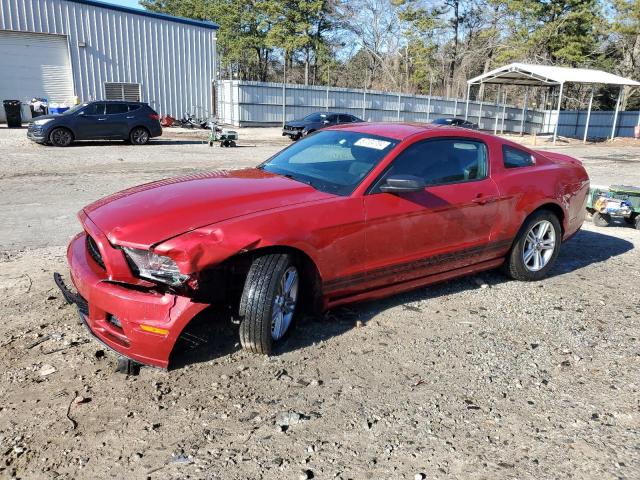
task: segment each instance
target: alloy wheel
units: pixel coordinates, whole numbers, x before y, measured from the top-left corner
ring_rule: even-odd
[[[272,315],[271,332],[273,340],[279,340],[284,336],[290,325],[294,315],[297,302],[299,281],[297,269],[292,265],[285,271],[280,280],[272,308]]]
[[[534,225],[525,236],[523,252],[522,254],[525,267],[532,272],[537,272],[545,267],[553,256],[556,246],[556,233],[552,223],[546,220],[542,220]]]
[[[145,144],[148,140],[149,136],[147,131],[144,129],[140,128],[135,130],[132,134],[132,137],[133,143],[138,144]]]
[[[72,136],[70,132],[64,129],[56,129],[52,134],[52,142],[58,145],[65,146],[71,143],[72,139]]]

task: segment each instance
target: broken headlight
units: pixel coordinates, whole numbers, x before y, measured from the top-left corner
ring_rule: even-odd
[[[182,285],[190,277],[180,272],[176,263],[169,257],[157,254],[150,251],[126,247],[122,247],[131,267],[138,276],[142,278],[167,284],[174,287]]]

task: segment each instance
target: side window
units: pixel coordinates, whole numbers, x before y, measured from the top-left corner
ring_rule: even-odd
[[[393,162],[391,167],[385,176],[400,174],[412,175],[424,179],[425,183],[430,186],[479,180],[487,177],[488,171],[488,159],[486,145],[481,142],[464,139],[437,139],[418,142],[407,147]]]
[[[505,145],[503,145],[503,161],[505,168],[513,168],[529,166],[534,165],[535,163],[534,157],[530,154],[521,150]]]
[[[103,115],[105,111],[105,104],[103,103],[93,103],[89,105],[88,105],[84,110],[85,115]]]
[[[107,103],[106,106],[106,114],[109,115],[126,113],[128,111],[128,107],[126,104],[116,103]]]
[[[330,115],[326,117],[326,120],[330,123],[336,123],[338,120],[338,116],[336,115]]]
[[[139,104],[129,104],[128,106],[128,110],[129,112],[137,110],[142,106]]]

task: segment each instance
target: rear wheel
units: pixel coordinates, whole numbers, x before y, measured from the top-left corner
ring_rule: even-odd
[[[70,145],[73,141],[73,134],[68,129],[60,127],[61,128],[55,128],[50,134],[49,139],[51,143],[55,146],[60,147],[66,147]]]
[[[300,281],[299,270],[294,257],[289,254],[268,254],[254,260],[247,276],[240,304],[240,315],[242,319],[240,326],[240,340],[243,348],[255,353],[270,354],[275,344],[285,338],[292,326],[297,309],[300,289]]]
[[[638,216],[638,214],[634,213],[633,213],[628,217],[623,217],[625,222],[626,223],[630,226],[635,227],[637,222]]]
[[[592,221],[594,225],[601,227],[605,227],[609,225],[611,221],[611,216],[608,214],[603,214],[599,212],[594,212],[592,216]]]
[[[129,139],[132,144],[137,145],[142,145],[146,144],[149,140],[150,136],[149,132],[146,128],[142,127],[136,127],[130,132]]]
[[[514,279],[524,281],[534,281],[544,278],[557,258],[561,241],[561,228],[559,220],[551,211],[542,210],[531,215],[527,220],[518,234],[503,268],[506,274]]]
[[[636,214],[634,224],[635,222],[635,228],[638,230],[640,230],[640,215],[638,214]]]

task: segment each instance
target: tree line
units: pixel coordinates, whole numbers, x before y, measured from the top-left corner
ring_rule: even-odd
[[[141,5],[153,11],[214,22],[220,26],[218,34],[218,51],[220,59],[220,78],[297,83],[420,93],[463,98],[466,94],[466,80],[509,62],[517,62],[600,69],[640,80],[640,0],[264,0],[141,0]],[[587,85],[572,85],[566,89],[566,108],[580,108],[588,99],[592,88]],[[617,95],[617,88],[597,87],[594,108],[613,109]],[[623,104],[627,109],[640,107],[640,89],[624,89]],[[552,98],[540,90],[531,96],[534,106],[551,105]],[[495,99],[495,87],[487,86],[472,95]],[[514,88],[509,94],[513,103],[524,91]]]

